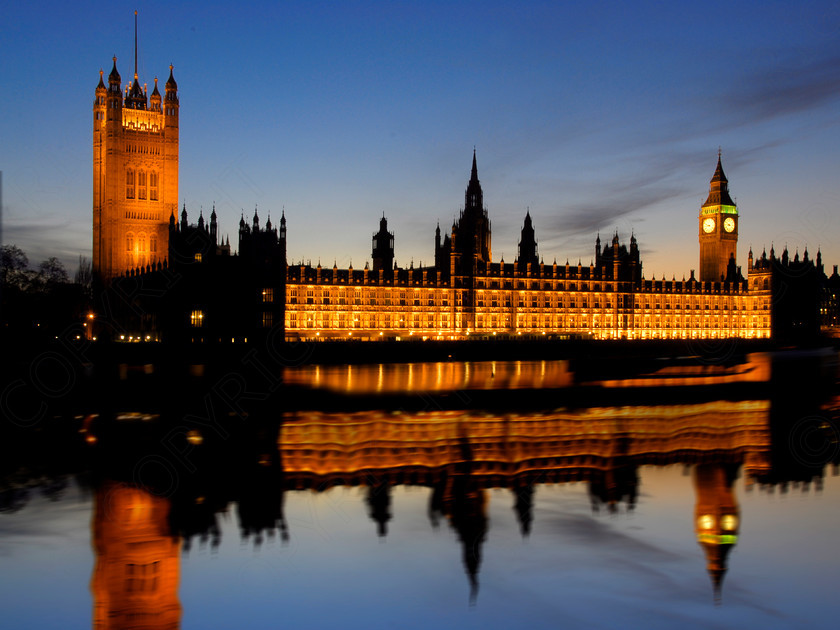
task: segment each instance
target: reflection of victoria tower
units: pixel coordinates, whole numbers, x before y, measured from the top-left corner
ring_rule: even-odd
[[[179,108],[177,89],[171,65],[163,99],[159,91],[156,77],[152,94],[147,97],[147,87],[138,81],[135,40],[135,71],[132,83],[123,90],[115,56],[107,87],[100,70],[100,81],[95,91],[93,143],[93,273],[101,280],[106,281],[130,269],[149,266],[166,258],[168,246],[168,219],[177,209],[178,190]]]
[[[177,630],[180,626],[181,607],[178,597],[180,558],[180,539],[171,535],[168,521],[170,505],[167,499],[153,495],[143,489],[109,481],[97,490],[93,523],[93,538],[96,562],[90,588],[94,599],[94,629],[99,630]]]

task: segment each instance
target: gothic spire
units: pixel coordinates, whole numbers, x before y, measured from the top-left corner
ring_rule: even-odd
[[[168,79],[165,85],[165,90],[168,92],[173,92],[177,90],[177,84],[174,78],[173,73],[173,69],[174,67],[171,63],[169,67],[170,69],[170,74]]]
[[[464,210],[465,215],[471,214],[470,210],[478,210],[479,212],[483,210],[483,194],[480,183],[478,178],[477,169],[476,153],[474,148],[474,152],[471,171],[471,176],[466,190]]]
[[[117,58],[115,55],[113,58],[113,66],[111,71],[109,75],[109,83],[114,91],[114,86],[116,86],[116,91],[120,91],[121,77],[117,70],[116,65]]]
[[[714,205],[723,205],[736,206],[735,202],[731,199],[728,189],[728,181],[722,168],[720,150],[719,153],[716,169],[714,174],[710,181],[710,191],[707,199],[703,207]]]

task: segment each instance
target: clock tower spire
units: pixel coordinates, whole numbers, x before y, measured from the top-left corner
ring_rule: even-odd
[[[720,150],[716,170],[710,182],[709,194],[700,211],[699,218],[700,268],[700,281],[720,281],[726,279],[727,269],[730,259],[737,259],[738,219],[737,206],[730,196],[728,189],[728,181],[722,168]]]

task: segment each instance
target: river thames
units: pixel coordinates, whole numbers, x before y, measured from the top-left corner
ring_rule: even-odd
[[[840,511],[838,400],[834,358],[788,360],[757,353],[718,367],[690,361],[669,361],[632,374],[598,376],[561,361],[460,362],[287,368],[277,392],[242,411],[222,413],[209,402],[169,409],[114,409],[58,416],[16,436],[18,448],[5,450],[0,521],[3,624],[16,628],[229,628],[233,627],[470,628],[743,628],[836,628],[838,568],[835,528]],[[127,371],[126,387],[138,386],[149,374]]]

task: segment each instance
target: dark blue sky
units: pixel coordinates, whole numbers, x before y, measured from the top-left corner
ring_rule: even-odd
[[[741,213],[739,263],[745,266],[748,247],[822,248],[826,264],[840,263],[840,5],[834,2],[723,3],[526,3],[494,2],[254,3],[234,9],[226,3],[16,3],[3,9],[0,75],[0,168],[3,172],[3,240],[26,249],[33,263],[56,254],[73,270],[79,254],[91,256],[92,101],[100,67],[108,73],[113,54],[126,81],[133,71],[133,9],[140,11],[140,79],[151,84],[174,64],[181,98],[180,196],[194,220],[215,201],[222,229],[235,242],[240,212],[277,218],[284,206],[289,224],[289,260],[360,266],[370,257],[370,237],[384,211],[395,234],[399,264],[432,262],[435,222],[447,230],[462,203],[474,145],[493,228],[493,257],[513,261],[525,208],[530,208],[544,261],[590,260],[596,233],[638,235],[646,276],[682,276],[698,266],[697,217],[721,146],[725,170]]]

